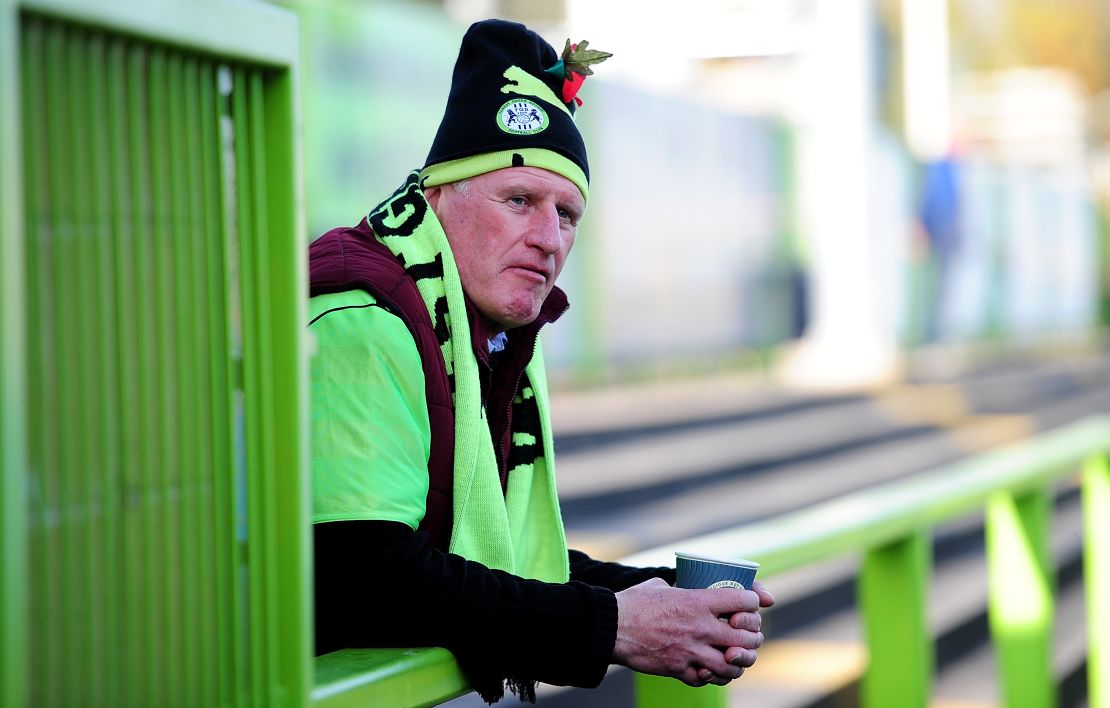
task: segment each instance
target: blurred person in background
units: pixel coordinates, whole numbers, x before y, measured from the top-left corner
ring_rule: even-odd
[[[310,245],[310,325],[317,347],[311,366],[311,399],[317,653],[364,646],[442,646],[452,651],[476,691],[489,703],[501,699],[506,685],[524,700],[534,700],[535,683],[596,687],[612,663],[698,685],[728,683],[753,664],[763,639],[758,608],[774,603],[766,589],[676,590],[672,568],[634,568],[595,560],[567,547],[556,492],[545,374],[537,333],[568,309],[566,295],[555,286],[586,208],[589,176],[585,146],[573,119],[583,78],[608,54],[568,43],[561,55],[524,25],[494,20],[474,24],[463,37],[445,113],[425,165],[355,227],[332,229]]]
[[[950,155],[928,162],[925,166],[920,211],[920,219],[928,249],[927,255],[931,273],[929,285],[929,299],[926,307],[924,336],[926,344],[939,342],[943,336],[944,321],[951,285],[953,264],[961,242],[960,166],[956,156]]]

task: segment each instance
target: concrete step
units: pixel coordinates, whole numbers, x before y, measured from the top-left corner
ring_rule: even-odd
[[[557,464],[561,483],[605,491],[563,499],[563,513],[571,544],[600,557],[618,557],[651,547],[781,514],[858,489],[932,469],[992,447],[1110,409],[1110,380],[1082,390],[1078,396],[1029,405],[1020,422],[970,416],[949,427],[925,428],[900,427],[876,416],[866,400],[840,404],[756,426],[720,426],[710,430],[675,433],[642,445],[618,446]],[[617,490],[612,485],[631,484],[636,469],[649,469],[643,485]],[[869,438],[844,441],[844,435],[865,434],[870,426],[876,432]],[[575,483],[576,474],[594,481]],[[782,428],[773,434],[769,425]]]
[[[669,431],[641,439],[627,440],[566,455],[556,447],[560,497],[567,506],[590,498],[617,502],[623,494],[642,493],[657,488],[664,493],[676,483],[709,483],[722,473],[743,473],[792,462],[817,459],[883,442],[904,440],[936,430],[931,426],[903,424],[882,410],[873,400],[861,399],[809,407],[786,416],[775,416],[748,421],[707,423],[698,427]]]
[[[838,394],[807,393],[783,389],[762,378],[740,375],[722,375],[710,377],[606,387],[594,389],[553,391],[551,399],[552,422],[559,454],[568,454],[637,437],[646,437],[719,422],[725,423],[789,415],[799,411],[864,398],[862,393]]]
[[[644,437],[712,425],[773,418],[869,398],[885,399],[908,390],[913,396],[913,405],[919,408],[938,402],[951,403],[950,393],[958,394],[956,414],[994,414],[1021,413],[1029,401],[1073,396],[1086,387],[1110,380],[1110,358],[1102,353],[1049,361],[1034,360],[969,370],[957,376],[915,378],[906,386],[892,386],[850,393],[823,393],[802,392],[775,386],[766,378],[741,375],[726,375],[661,382],[651,382],[595,389],[554,391],[552,395],[552,419],[560,456]]]

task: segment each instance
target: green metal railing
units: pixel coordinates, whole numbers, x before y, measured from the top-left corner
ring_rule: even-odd
[[[3,705],[304,705],[312,683],[304,327],[305,262],[294,131],[297,28],[292,15],[260,3],[172,0],[111,2],[1,0],[0,5],[0,126],[0,189],[5,197],[0,246],[3,275],[2,483],[0,701]]]
[[[929,584],[931,529],[939,523],[979,509],[985,509],[991,635],[999,665],[1000,692],[1007,706],[1055,706],[1056,686],[1051,667],[1053,576],[1048,550],[1052,483],[1082,469],[1084,520],[1085,589],[1088,606],[1088,650],[1089,704],[1094,708],[1110,707],[1110,653],[1110,617],[1105,600],[1110,592],[1110,417],[1097,416],[999,451],[983,454],[909,479],[871,488],[796,513],[682,542],[682,549],[722,557],[746,557],[761,561],[761,578],[856,551],[865,554],[858,582],[858,596],[870,658],[860,692],[864,706],[926,706],[933,675],[933,647],[925,616]],[[639,706],[726,706],[726,691],[710,687],[692,690],[672,680],[637,676]],[[652,565],[672,562],[673,546],[638,553],[625,562]]]
[[[451,653],[441,648],[414,648],[410,649],[347,649],[316,658],[316,686],[311,697],[312,708],[366,708],[372,706],[428,706],[440,703],[470,691],[470,686]]]

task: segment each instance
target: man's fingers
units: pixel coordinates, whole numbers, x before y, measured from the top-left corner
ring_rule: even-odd
[[[718,616],[729,615],[739,612],[751,612],[759,609],[759,597],[755,592],[743,589],[720,588],[706,590],[710,609]]]
[[[705,659],[701,666],[700,671],[709,671],[717,678],[721,678],[731,680],[739,677],[742,668],[739,664],[731,663],[726,660],[725,655],[717,650],[714,657]]]
[[[725,622],[716,622],[714,627],[710,627],[710,632],[706,634],[703,640],[706,644],[716,647],[723,647],[738,646],[744,648],[757,648],[763,643],[763,637],[761,632],[742,629],[735,629]],[[705,665],[711,668],[710,664]]]
[[[774,597],[761,582],[755,581],[753,584],[753,591],[758,595],[760,607],[769,607],[774,605],[775,601]]]
[[[726,685],[743,673],[743,668],[732,665],[726,665],[728,666],[720,671],[714,671],[704,668],[698,670],[698,680],[704,684],[709,683],[717,685]]]
[[[756,612],[739,612],[733,614],[729,619],[729,625],[735,629],[746,630],[752,632],[757,632],[761,630],[761,616]]]
[[[724,655],[726,661],[733,666],[740,667],[742,673],[743,669],[750,667],[756,662],[757,656],[757,652],[753,649],[736,646],[727,648]]]
[[[681,675],[677,676],[678,679],[690,686],[697,687],[706,685],[706,681],[703,681],[699,676],[704,672],[708,672],[708,669],[697,669],[694,667],[688,667]]]
[[[689,676],[685,675],[678,677],[680,681],[691,687],[699,687],[705,685],[704,683],[697,679],[696,674],[695,676],[692,672]]]
[[[692,665],[698,667],[699,672],[706,671],[712,672],[716,677],[731,680],[740,676],[740,666],[731,662],[722,650],[715,647],[703,647],[697,651],[693,658]]]
[[[727,646],[755,650],[760,648],[764,641],[764,635],[760,632],[752,632],[740,630],[727,645],[718,645],[721,646]]]

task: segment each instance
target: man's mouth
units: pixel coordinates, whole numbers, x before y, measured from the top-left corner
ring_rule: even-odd
[[[541,282],[546,283],[549,277],[548,272],[541,267],[523,264],[510,266],[510,269],[525,275],[531,279],[537,280]]]

